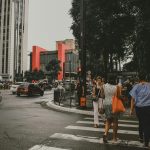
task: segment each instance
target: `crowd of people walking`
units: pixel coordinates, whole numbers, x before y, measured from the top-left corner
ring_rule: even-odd
[[[98,76],[92,79],[88,80],[86,94],[92,96],[89,98],[91,98],[93,105],[93,110],[94,118],[93,127],[95,128],[99,128],[101,123],[104,123],[104,127],[103,140],[104,143],[108,143],[109,139],[108,136],[110,127],[113,131],[112,136],[112,142],[117,144],[118,140],[118,120],[126,110],[130,110],[129,115],[131,117],[134,113],[135,114],[139,122],[139,141],[143,143],[145,148],[149,148],[150,132],[150,83],[147,79],[145,74],[140,72],[138,76],[133,79],[128,79],[124,82],[120,82],[115,76],[108,76],[107,80],[100,76]],[[77,83],[75,88],[77,91],[78,99],[77,97],[78,104],[79,109],[81,105],[81,98],[84,98],[85,92],[85,90],[83,84],[84,83],[77,79]],[[99,117],[101,117],[102,122],[100,122]]]
[[[103,142],[106,143],[108,142],[108,138],[109,129],[111,128],[113,129],[112,140],[114,143],[117,142],[118,120],[121,115],[125,112],[125,108],[131,109],[130,110],[130,117],[135,111],[138,120],[139,122],[139,141],[144,143],[144,147],[149,148],[150,132],[150,84],[147,79],[146,81],[146,76],[144,73],[140,73],[138,78],[135,78],[135,82],[128,80],[126,82],[122,83],[118,83],[115,77],[108,77],[107,81],[104,82],[104,78],[103,78],[99,76],[94,79],[92,79],[92,98],[93,102],[94,118],[94,128],[99,128],[99,117],[103,118],[105,128],[104,126]],[[125,107],[120,110],[114,112],[114,107]],[[114,106],[116,105],[120,104],[119,105],[121,106]],[[115,101],[119,101],[119,103],[117,102]]]

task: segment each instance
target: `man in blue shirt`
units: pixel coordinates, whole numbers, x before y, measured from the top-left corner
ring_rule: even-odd
[[[144,137],[144,146],[147,147],[149,146],[150,132],[150,83],[146,82],[146,75],[144,73],[140,73],[142,74],[139,74],[139,78],[140,82],[134,86],[132,90],[130,92],[131,97],[132,95],[131,104],[131,109],[130,114],[132,114],[135,106],[135,109],[137,117],[139,121],[139,135],[141,140],[143,140]]]

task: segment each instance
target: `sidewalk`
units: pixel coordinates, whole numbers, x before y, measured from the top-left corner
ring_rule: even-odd
[[[66,104],[60,104],[60,107],[58,102],[54,103],[54,90],[49,91],[49,95],[48,93],[49,96],[47,96],[47,101],[45,101],[47,106],[48,107],[49,107],[56,110],[68,112],[80,114],[93,116],[94,115],[93,113],[93,109],[89,108],[91,109],[85,109],[83,110],[79,109],[75,106],[75,102],[72,103],[72,107],[70,107],[69,102],[66,102]],[[126,109],[126,113],[125,111],[124,116],[129,116],[129,109]],[[46,94],[48,91],[45,93]]]
[[[57,103],[54,103],[54,90],[52,89],[53,90],[49,91],[48,97],[46,96],[48,99],[46,101],[46,105],[51,108],[57,110],[62,111],[75,113],[80,114],[89,115],[93,115],[93,111],[91,110],[83,110],[77,109],[74,102],[72,103],[72,107],[69,106],[69,102],[66,102],[66,104],[60,104],[60,105],[59,107],[59,103],[55,102]],[[48,90],[47,92],[46,90],[45,94],[47,95]]]

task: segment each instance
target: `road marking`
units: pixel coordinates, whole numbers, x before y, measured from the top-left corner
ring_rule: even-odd
[[[60,133],[56,133],[51,136],[49,137],[54,138],[60,139],[59,138],[63,139],[67,139],[70,140],[68,139],[79,141],[86,141],[95,143],[99,143],[99,139],[96,137],[92,137],[86,136],[86,137],[79,135],[65,134]]]
[[[64,128],[69,129],[80,130],[89,131],[93,131],[100,132],[104,132],[104,128],[96,128],[90,127],[76,126],[68,126]],[[118,130],[117,134],[118,133],[123,134],[129,134],[138,135],[138,131],[122,130]],[[110,129],[111,134],[112,133],[112,129]]]
[[[128,120],[117,120],[121,122],[133,123],[137,123],[138,125],[138,121]],[[86,118],[83,119],[89,120],[93,120],[93,118],[86,117]],[[102,121],[104,120],[100,119],[98,120]]]
[[[87,142],[96,143],[104,144],[103,141],[103,139],[102,138],[94,137],[86,136],[78,135],[66,134],[60,133],[56,133],[51,136],[50,137],[50,138],[61,139],[70,140],[79,141],[83,141]],[[112,144],[116,145],[120,144],[128,146],[141,147],[142,149],[143,145],[143,144],[138,141],[134,141],[122,140],[119,139],[117,142],[113,143],[113,141],[108,141],[108,144]]]
[[[35,146],[29,149],[30,150],[71,150],[69,149],[65,149],[53,147],[51,147],[43,145],[35,145]]]
[[[137,128],[138,126],[138,125],[124,124],[120,124],[119,122],[118,126],[121,127],[133,127]],[[78,121],[75,123],[84,124],[93,124],[93,121]],[[103,125],[105,124],[101,122],[98,124]]]

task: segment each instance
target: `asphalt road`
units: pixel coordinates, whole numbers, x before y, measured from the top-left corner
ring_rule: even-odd
[[[52,110],[45,109],[37,102],[40,102],[44,100],[49,96],[46,93],[43,97],[39,96],[35,96],[31,97],[23,96],[19,97],[15,95],[12,95],[9,90],[5,91],[1,91],[2,93],[3,98],[2,103],[0,106],[0,150],[26,150],[33,146],[33,145],[42,143],[46,141],[49,137],[51,135],[57,132],[62,132],[67,125],[73,123],[81,117],[78,115],[70,114],[59,112]]]
[[[47,101],[50,96],[50,92],[46,92],[43,97],[39,96],[35,96],[31,97],[23,96],[19,97],[15,95],[10,94],[10,91],[2,91],[3,100],[0,106],[0,150],[110,150],[134,150],[132,149],[138,150],[143,149],[141,144],[138,140],[138,133],[137,131],[138,125],[137,121],[133,118],[125,117],[121,118],[119,128],[118,135],[121,142],[115,144],[111,143],[111,139],[112,133],[109,134],[110,142],[107,144],[103,144],[102,139],[103,132],[104,128],[104,122],[100,121],[101,123],[100,128],[93,128],[93,117],[77,114],[61,112],[43,107],[39,104],[43,101]]]

